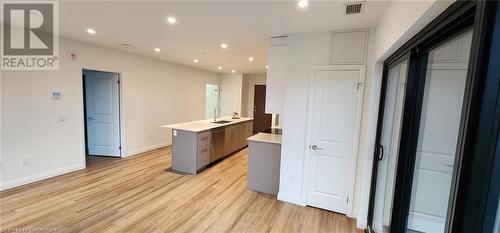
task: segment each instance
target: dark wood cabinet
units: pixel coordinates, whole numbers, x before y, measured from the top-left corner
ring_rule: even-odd
[[[210,156],[210,162],[212,162],[229,155],[247,146],[248,145],[247,138],[252,135],[253,122],[251,121],[244,122],[229,126],[212,130],[212,150],[211,148],[212,153]]]

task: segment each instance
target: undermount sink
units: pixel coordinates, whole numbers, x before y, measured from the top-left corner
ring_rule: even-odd
[[[232,122],[230,121],[225,120],[221,120],[219,121],[215,121],[211,123],[213,123],[220,124],[224,124]]]

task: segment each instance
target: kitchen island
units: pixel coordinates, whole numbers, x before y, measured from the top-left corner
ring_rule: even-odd
[[[276,195],[279,190],[280,168],[281,152],[281,143],[282,139],[281,130],[270,130],[270,133],[264,133],[262,132],[248,138],[249,144],[248,166],[247,181],[248,189],[256,191]]]
[[[217,161],[234,153],[244,148],[248,145],[246,138],[252,135],[253,125],[253,118],[246,118],[232,119],[231,117],[219,118],[215,121],[211,119],[161,126],[172,129],[172,169],[183,173],[194,174],[201,170],[211,163]]]

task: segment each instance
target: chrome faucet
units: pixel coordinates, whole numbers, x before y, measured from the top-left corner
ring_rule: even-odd
[[[214,122],[218,121],[217,120],[218,115],[221,113],[221,108],[219,106],[215,106],[214,109]]]

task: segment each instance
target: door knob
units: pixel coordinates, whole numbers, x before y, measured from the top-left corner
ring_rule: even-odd
[[[320,148],[316,145],[311,145],[310,149],[311,148],[313,150],[323,150],[323,148]]]

